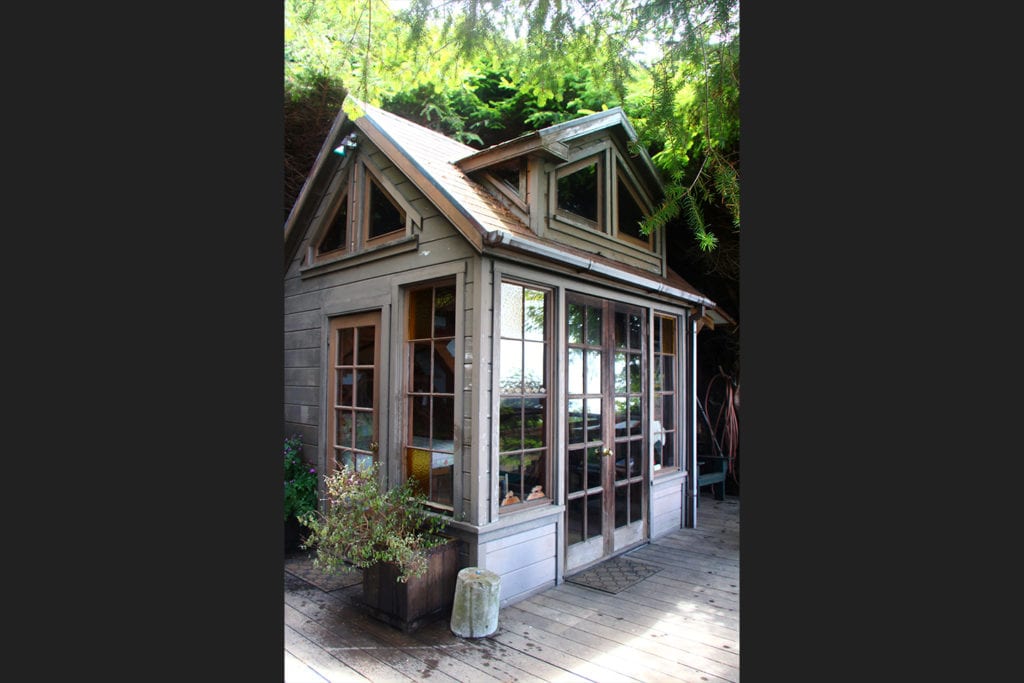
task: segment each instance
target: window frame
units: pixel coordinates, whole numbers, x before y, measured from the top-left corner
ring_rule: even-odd
[[[651,470],[653,478],[661,477],[679,472],[683,467],[684,443],[680,443],[680,437],[685,435],[685,430],[681,428],[682,410],[681,400],[683,391],[680,385],[681,377],[681,362],[683,355],[680,348],[681,340],[680,334],[681,322],[679,315],[664,312],[654,311],[653,322],[658,328],[651,331],[652,364],[651,377],[651,403],[652,425],[656,420],[661,424],[662,433],[673,433],[673,450],[675,461],[673,465],[667,466],[655,459],[654,438],[651,434]],[[673,377],[673,390],[664,391],[664,382],[658,389],[657,378],[658,368],[664,366],[665,357],[672,357]],[[663,416],[663,397],[670,394],[673,398],[672,416],[674,428],[665,430]],[[671,321],[674,327],[672,349],[665,350],[663,326],[665,321]],[[662,414],[656,414],[656,406],[662,405]],[[661,350],[654,343],[659,337],[661,341]]]
[[[650,251],[654,249],[653,232],[647,235],[646,241],[642,238],[627,234],[622,232],[620,220],[621,212],[621,201],[619,195],[620,183],[629,194],[645,218],[650,216],[651,212],[647,202],[641,197],[632,180],[622,167],[622,162],[616,158],[616,164],[613,203],[615,219],[614,224],[614,236],[624,243],[638,246]]]
[[[498,479],[494,488],[499,516],[532,508],[554,504],[556,497],[554,493],[554,472],[556,452],[554,420],[556,392],[554,382],[556,295],[555,288],[536,284],[530,281],[503,274],[499,280],[495,295],[496,302],[494,327],[496,344],[494,386],[497,419],[493,421],[496,440],[494,447],[496,460],[495,475]],[[525,294],[528,289],[543,294],[544,321],[541,341],[544,345],[543,378],[544,392],[527,392],[524,387],[520,392],[505,392],[501,385],[501,366],[504,356],[500,351],[503,340],[516,342],[539,341],[527,338],[525,332]],[[542,449],[521,448],[508,451],[501,451],[501,404],[505,398],[520,399],[544,398],[544,444]],[[542,450],[544,459],[543,496],[527,501],[525,488],[520,485],[519,501],[505,504],[502,485],[501,458],[518,456],[520,460],[520,472],[524,469],[523,458],[538,450]],[[503,290],[506,285],[519,288],[523,295],[524,327],[518,337],[506,336],[503,324],[504,313],[503,308],[504,303]]]
[[[552,216],[568,224],[606,234],[608,233],[605,217],[606,177],[607,155],[604,149],[597,153],[588,155],[573,162],[568,163],[556,169],[553,174],[552,193]],[[595,221],[564,208],[559,205],[559,194],[558,185],[560,180],[590,166],[596,166],[597,220]]]
[[[402,321],[404,326],[402,359],[404,375],[402,413],[404,417],[402,432],[399,471],[400,481],[407,481],[411,475],[410,459],[414,450],[429,450],[430,454],[450,452],[433,449],[433,400],[435,396],[450,397],[452,402],[452,426],[451,476],[450,489],[452,499],[450,505],[430,499],[432,482],[428,480],[427,491],[423,492],[428,499],[427,506],[432,510],[450,517],[455,515],[458,489],[456,465],[459,461],[460,441],[457,437],[459,421],[459,361],[458,356],[460,327],[458,320],[461,314],[462,301],[457,277],[449,277],[441,279],[410,284],[403,287],[403,308]],[[452,393],[433,391],[433,386],[427,391],[414,391],[415,375],[414,364],[415,344],[430,341],[431,349],[438,339],[449,339],[449,336],[437,337],[434,330],[434,308],[437,288],[452,288],[454,298],[453,333],[450,339],[453,344]],[[421,396],[429,396],[431,401],[430,416],[431,448],[413,445],[414,421],[413,417],[414,401]],[[431,297],[431,337],[412,337],[412,324],[415,314],[412,299],[413,295],[424,290],[435,292]],[[435,358],[431,353],[431,369]],[[433,383],[433,371],[429,380]]]

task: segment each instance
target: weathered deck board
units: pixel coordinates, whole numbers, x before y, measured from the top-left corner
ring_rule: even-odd
[[[285,571],[285,634],[284,675],[286,683],[381,682],[417,680],[475,683],[654,682],[735,683],[739,682],[739,500],[715,501],[709,496],[702,499],[698,514],[699,530],[676,530],[628,553],[626,557],[658,566],[661,571],[615,595],[566,582],[502,608],[497,632],[483,639],[463,639],[452,634],[444,616],[410,635],[370,617],[352,605],[359,585],[326,592]]]

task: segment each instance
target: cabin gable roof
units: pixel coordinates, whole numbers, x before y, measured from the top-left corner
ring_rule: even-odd
[[[712,309],[716,305],[662,263],[658,273],[631,265],[565,242],[556,235],[540,235],[474,177],[480,172],[518,158],[541,159],[549,169],[567,163],[579,144],[589,145],[588,139],[613,137],[620,158],[628,164],[636,181],[653,197],[663,196],[664,188],[647,152],[633,145],[638,136],[620,107],[561,123],[482,150],[476,149],[349,96],[343,109],[337,117],[285,225],[286,263],[291,259],[313,212],[312,207],[327,189],[332,172],[339,166],[330,159],[343,143],[358,146],[360,136],[365,136],[438,210],[479,253],[521,253],[542,261],[553,262],[579,273],[587,272]],[[546,212],[549,208],[533,196],[529,212]]]

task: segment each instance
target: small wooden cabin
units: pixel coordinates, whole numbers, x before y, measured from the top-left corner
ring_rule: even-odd
[[[316,454],[321,473],[348,463],[378,462],[389,485],[411,477],[464,542],[461,566],[480,566],[501,575],[503,605],[561,582],[563,577],[678,528],[696,525],[695,436],[696,335],[703,323],[723,322],[713,303],[666,266],[664,234],[642,235],[637,223],[657,205],[664,189],[647,153],[635,147],[636,133],[620,108],[609,109],[478,150],[350,97],[337,118],[285,225],[285,344],[284,431],[302,434],[306,454]]]

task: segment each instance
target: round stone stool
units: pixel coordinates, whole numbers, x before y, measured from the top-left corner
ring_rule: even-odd
[[[497,630],[498,620],[501,577],[493,572],[475,567],[461,569],[458,574],[451,616],[450,629],[456,635],[469,638],[481,638],[492,634]]]

